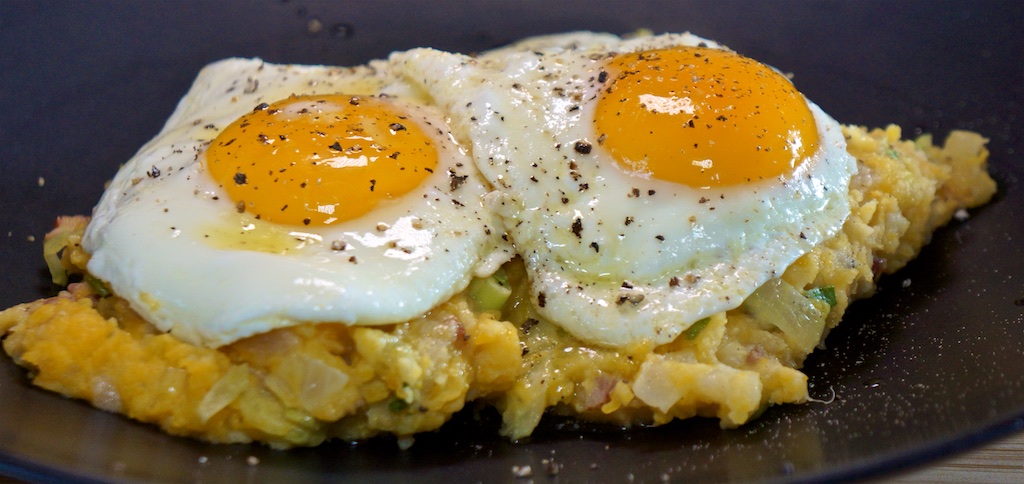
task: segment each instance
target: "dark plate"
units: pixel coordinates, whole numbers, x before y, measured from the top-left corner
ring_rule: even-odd
[[[474,480],[513,480],[512,465],[531,465],[537,479],[547,480],[545,458],[560,464],[559,480],[689,479],[726,480],[859,478],[913,466],[1024,428],[1024,253],[1022,135],[1024,80],[1021,2],[649,2],[403,2],[293,2],[2,2],[0,8],[0,158],[4,170],[0,198],[0,307],[52,294],[41,257],[41,239],[57,214],[88,213],[119,164],[156,133],[201,66],[226,56],[261,56],[273,62],[356,64],[394,51],[423,45],[471,53],[529,35],[579,29],[626,33],[645,26],[657,32],[690,30],[794,74],[798,87],[839,121],[877,126],[895,121],[910,135],[926,130],[942,135],[954,128],[976,129],[991,138],[991,166],[1001,191],[994,202],[938,233],[919,258],[898,275],[884,279],[878,296],[854,305],[844,323],[806,363],[814,396],[833,402],[771,408],[758,422],[726,432],[708,420],[692,420],[657,428],[626,431],[547,420],[529,442],[514,444],[498,439],[492,415],[461,415],[441,432],[421,436],[411,451],[398,451],[391,439],[280,452],[257,446],[218,446],[165,436],[158,430],[31,387],[23,373],[5,357],[0,362],[0,473],[33,480],[86,479],[164,481]]]

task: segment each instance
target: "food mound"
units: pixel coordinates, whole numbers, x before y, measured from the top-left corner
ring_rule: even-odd
[[[956,212],[988,202],[996,188],[986,171],[985,138],[956,130],[939,146],[927,135],[902,141],[900,129],[842,126],[798,92],[786,75],[691,33],[621,37],[583,32],[533,38],[475,56],[418,48],[355,67],[273,65],[257,59],[227,59],[204,68],[161,132],[120,169],[91,216],[62,216],[44,243],[45,260],[63,293],[0,312],[4,349],[37,385],[181,435],[217,442],[261,442],[280,448],[393,434],[406,446],[416,433],[437,429],[469,403],[497,408],[508,438],[528,437],[547,412],[623,426],[657,424],[697,416],[717,418],[727,428],[742,425],[773,405],[809,400],[802,362],[839,322],[851,301],[871,295],[880,276],[903,267]]]

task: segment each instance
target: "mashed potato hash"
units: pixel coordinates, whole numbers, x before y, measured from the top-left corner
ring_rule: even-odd
[[[506,264],[499,284],[511,290],[483,304],[473,285],[423,316],[404,323],[371,327],[324,323],[277,329],[213,349],[187,343],[157,330],[84,270],[89,257],[80,245],[87,218],[63,216],[47,239],[48,260],[57,277],[66,272],[85,276],[55,297],[15,306],[0,313],[4,349],[36,385],[160,427],[167,432],[217,442],[262,442],[277,448],[316,445],[328,439],[360,440],[382,433],[405,437],[439,428],[470,401],[495,406],[503,416],[502,434],[513,439],[528,436],[547,412],[620,425],[657,424],[695,416],[716,417],[724,428],[742,425],[771,405],[807,402],[807,377],[798,370],[807,356],[839,322],[851,301],[871,295],[880,276],[903,267],[958,210],[986,203],[996,190],[986,171],[986,140],[975,133],[956,131],[939,147],[926,135],[914,141],[902,140],[898,126],[883,129],[843,128],[848,151],[859,163],[848,194],[852,210],[841,231],[794,262],[781,277],[767,282],[737,308],[705,318],[668,344],[639,343],[617,349],[584,343],[544,319],[531,303],[524,267],[518,258]]]

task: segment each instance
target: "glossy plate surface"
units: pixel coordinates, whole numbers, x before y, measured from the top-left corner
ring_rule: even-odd
[[[936,234],[921,256],[901,273],[883,280],[878,295],[854,305],[842,325],[807,362],[813,396],[833,402],[771,408],[761,419],[738,430],[722,431],[713,421],[693,420],[651,429],[617,430],[548,419],[529,442],[514,444],[498,439],[496,423],[485,413],[482,424],[462,414],[441,432],[420,436],[411,450],[399,451],[391,440],[278,452],[258,446],[217,446],[166,436],[152,428],[31,387],[22,370],[0,356],[0,473],[33,480],[246,481],[515,481],[511,467],[530,465],[536,480],[548,480],[551,460],[559,465],[558,480],[692,479],[722,481],[835,479],[863,477],[906,468],[1024,428],[1024,193],[1020,192],[1024,168],[1024,70],[1021,66],[1023,3],[1019,2],[594,2],[317,2],[297,0],[266,2],[0,2],[0,262],[0,307],[53,294],[41,256],[41,240],[57,215],[88,213],[117,167],[157,132],[202,65],[227,56],[260,56],[271,62],[355,64],[419,45],[472,53],[530,35],[580,29],[625,33],[646,27],[656,32],[688,30],[794,74],[797,87],[839,121],[877,126],[897,122],[908,136],[925,130],[943,136],[952,128],[974,129],[991,138],[991,167],[1001,190],[994,202]]]

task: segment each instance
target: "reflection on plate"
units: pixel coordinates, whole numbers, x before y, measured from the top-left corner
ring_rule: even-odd
[[[1,305],[5,307],[52,293],[40,255],[42,237],[57,214],[87,213],[116,167],[157,131],[202,64],[225,56],[260,56],[275,62],[354,64],[418,45],[474,52],[528,35],[577,28],[625,33],[645,26],[657,32],[689,29],[795,74],[801,89],[840,121],[873,125],[896,121],[909,133],[966,128],[991,136],[992,169],[1002,191],[992,204],[939,232],[920,257],[901,273],[883,280],[879,294],[854,306],[822,350],[806,361],[814,397],[831,402],[771,408],[760,420],[736,430],[722,431],[715,422],[697,419],[656,428],[623,430],[549,418],[529,441],[515,444],[498,439],[494,414],[467,409],[442,431],[420,436],[412,449],[402,452],[389,439],[279,452],[256,446],[218,446],[165,436],[159,431],[31,387],[23,373],[4,357],[0,363],[0,473],[31,479],[225,480],[380,480],[515,480],[511,467],[530,465],[534,479],[559,478],[612,480],[678,478],[713,480],[806,479],[862,476],[920,463],[1024,427],[1024,239],[1024,226],[1014,218],[1024,207],[1020,186],[1024,140],[1011,124],[1023,116],[1024,78],[1016,58],[1024,44],[1013,19],[1024,18],[1021,3],[865,4],[737,3],[716,11],[689,3],[659,2],[596,6],[586,2],[501,4],[448,2],[413,8],[400,1],[379,2],[372,7],[295,0],[254,7],[248,2],[234,1],[190,6],[138,4],[71,5],[40,2],[0,5],[0,45],[24,47],[1,54],[0,159],[5,175],[0,200]]]

